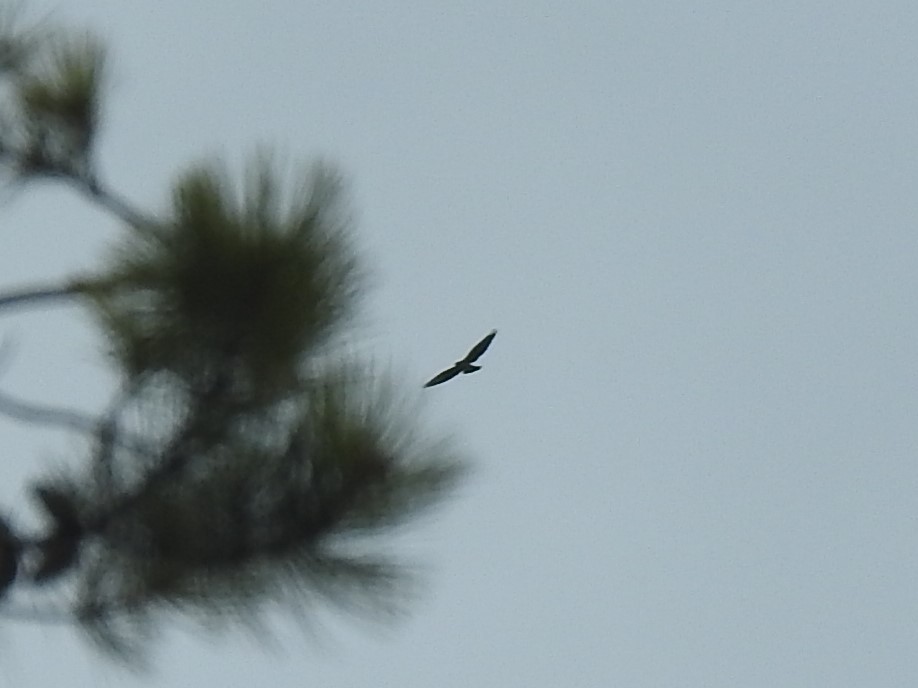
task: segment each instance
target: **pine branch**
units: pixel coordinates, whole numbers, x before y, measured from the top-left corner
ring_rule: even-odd
[[[350,214],[341,202],[341,179],[323,165],[307,171],[291,186],[266,155],[253,160],[242,188],[218,165],[197,165],[174,183],[172,207],[159,214],[147,214],[97,178],[94,152],[107,73],[104,50],[94,38],[74,36],[35,50],[33,62],[20,41],[0,62],[15,78],[11,113],[0,112],[0,165],[15,181],[54,180],[125,225],[125,238],[105,266],[88,277],[0,293],[0,309],[52,305],[82,296],[101,326],[125,387],[108,410],[96,416],[65,408],[30,403],[0,392],[0,415],[84,434],[92,443],[89,471],[47,478],[31,487],[46,524],[43,531],[22,536],[0,519],[0,598],[16,581],[37,584],[65,581],[75,595],[73,610],[0,606],[0,616],[49,623],[77,620],[98,644],[122,659],[144,651],[145,631],[160,608],[246,622],[273,599],[303,604],[319,593],[346,606],[382,608],[400,591],[405,575],[398,562],[363,551],[369,540],[440,499],[460,475],[452,456],[415,442],[415,417],[397,412],[391,396],[346,372],[323,369],[329,346],[354,314],[365,283],[362,260],[349,239]]]

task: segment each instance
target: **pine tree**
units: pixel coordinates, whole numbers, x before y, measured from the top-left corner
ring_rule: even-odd
[[[288,176],[268,154],[254,155],[240,184],[219,163],[196,165],[176,178],[168,208],[158,213],[140,211],[104,183],[93,157],[101,121],[107,57],[99,39],[43,25],[25,26],[9,12],[0,21],[0,165],[9,183],[22,188],[41,178],[65,184],[119,220],[124,232],[96,269],[56,285],[8,290],[0,295],[0,314],[64,299],[82,307],[97,324],[119,383],[108,410],[98,418],[67,409],[31,405],[0,393],[0,413],[37,425],[59,425],[87,438],[85,454],[72,457],[72,471],[40,477],[28,490],[46,522],[39,532],[27,532],[0,518],[0,615],[73,621],[114,658],[142,661],[151,635],[174,615],[187,615],[212,627],[258,623],[269,608],[307,615],[316,596],[360,611],[388,611],[400,606],[410,577],[402,563],[381,553],[381,537],[445,496],[464,470],[445,442],[429,440],[400,400],[398,385],[339,352],[365,286],[364,268],[350,234],[340,178],[326,165],[315,165]],[[66,607],[36,607],[25,613],[10,600],[22,592],[40,600],[50,590],[70,601]]]

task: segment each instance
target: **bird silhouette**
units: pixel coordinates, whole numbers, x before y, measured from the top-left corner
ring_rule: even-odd
[[[458,361],[451,367],[441,372],[435,376],[424,385],[425,388],[441,384],[455,377],[460,374],[467,374],[475,372],[481,369],[481,366],[474,365],[475,361],[484,354],[497,334],[497,330],[493,330],[474,346],[462,360]]]

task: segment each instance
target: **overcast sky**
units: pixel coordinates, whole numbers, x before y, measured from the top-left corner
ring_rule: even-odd
[[[428,568],[427,587],[405,622],[383,628],[328,614],[311,636],[282,621],[273,650],[246,636],[169,632],[156,655],[153,677],[139,679],[110,668],[73,631],[4,624],[0,628],[0,685],[325,686],[348,688],[810,687],[918,686],[918,95],[918,4],[912,1],[625,2],[379,2],[35,0],[31,12],[97,31],[111,44],[113,70],[99,154],[109,183],[144,209],[163,208],[174,172],[208,155],[237,163],[264,142],[299,160],[322,155],[349,179],[358,235],[377,282],[357,337],[365,350],[419,385],[494,327],[500,330],[480,373],[422,392],[429,425],[452,431],[475,462],[475,472],[456,499],[396,543]],[[120,230],[117,224],[65,190],[43,185],[0,205],[0,287],[54,279],[91,266]],[[15,338],[18,353],[2,370],[1,388],[37,399],[97,409],[106,405],[111,381],[80,311],[57,309],[34,315],[4,315],[0,333]],[[66,439],[0,420],[4,463],[0,508],[25,518],[22,479],[66,458]]]

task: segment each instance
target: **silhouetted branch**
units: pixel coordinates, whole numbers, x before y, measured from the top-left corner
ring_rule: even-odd
[[[155,225],[155,221],[134,207],[127,200],[103,185],[93,173],[82,170],[72,164],[43,158],[38,161],[32,160],[30,168],[33,175],[46,177],[68,184],[96,204],[136,229],[142,229]],[[5,165],[16,171],[25,165],[24,161],[30,160],[30,153],[4,142],[0,137],[0,165]]]
[[[98,419],[74,410],[27,402],[0,391],[0,414],[21,422],[59,427],[68,430],[87,435],[111,435],[111,442],[138,454],[149,456],[153,453],[144,447],[140,438],[125,438],[123,432],[112,433],[110,419]]]
[[[33,287],[7,292],[0,295],[0,310],[15,307],[24,307],[47,302],[65,301],[82,295],[82,291],[79,285],[71,281],[62,285],[43,287]]]
[[[22,422],[60,427],[81,433],[94,433],[99,422],[94,419],[75,410],[54,407],[31,403],[20,400],[0,391],[0,414]]]
[[[101,184],[96,177],[87,175],[77,176],[73,175],[65,179],[96,204],[108,211],[135,229],[141,230],[158,224],[154,220],[132,206],[127,200]]]

